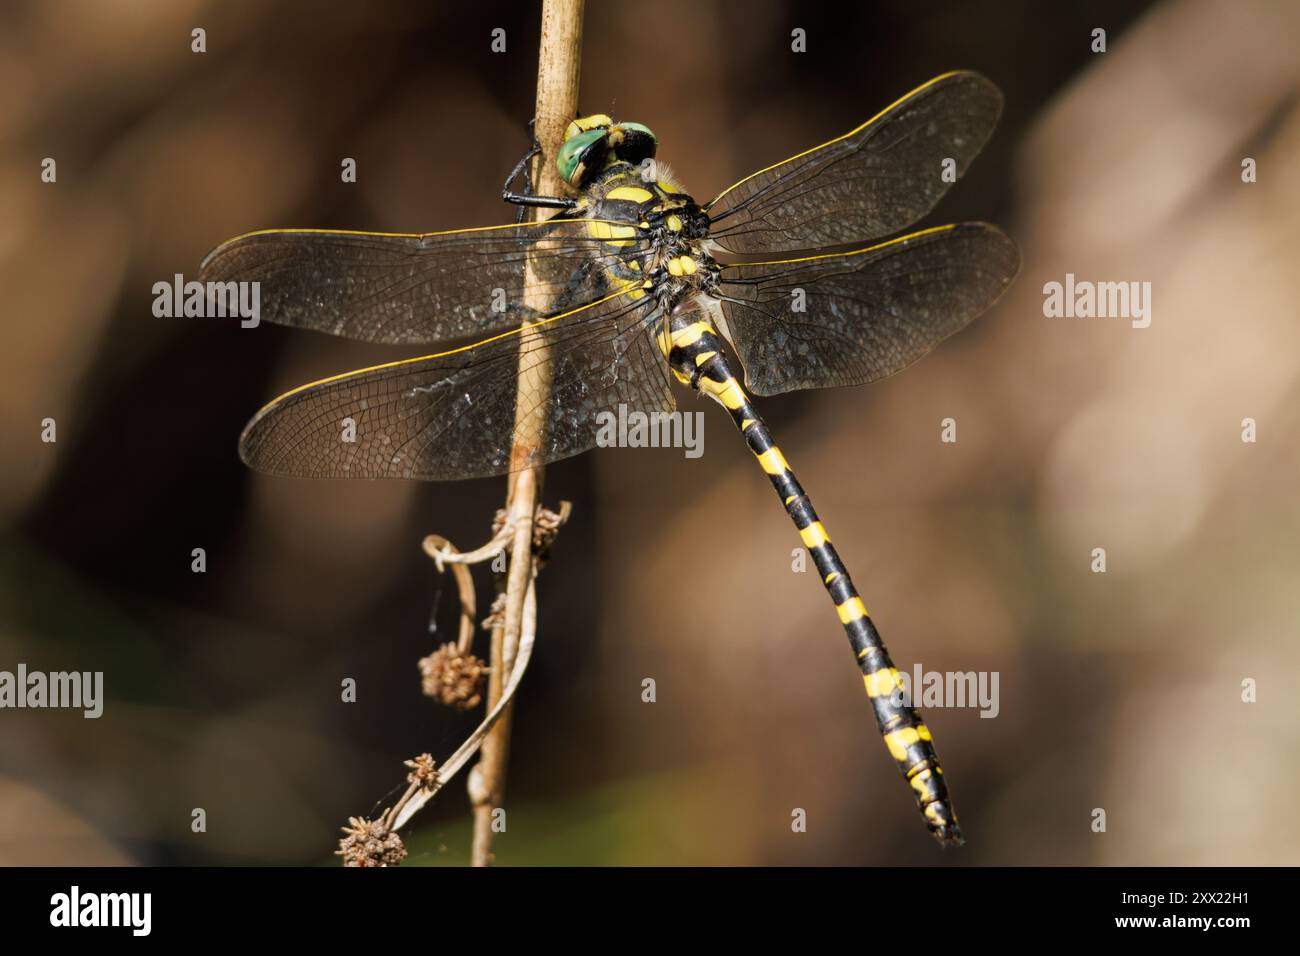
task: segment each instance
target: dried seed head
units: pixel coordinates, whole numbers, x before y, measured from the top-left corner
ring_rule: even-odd
[[[424,753],[404,763],[412,771],[407,777],[409,783],[415,784],[424,789],[431,788],[436,782],[436,764],[430,754]]]
[[[382,820],[368,821],[363,818],[351,817],[348,825],[342,828],[345,835],[340,841],[336,855],[342,855],[344,867],[380,867],[397,865],[407,856],[407,852],[399,836],[389,830]]]
[[[489,669],[485,662],[472,654],[462,652],[455,643],[447,643],[419,661],[423,693],[437,700],[444,705],[461,710],[472,710],[481,703]]]

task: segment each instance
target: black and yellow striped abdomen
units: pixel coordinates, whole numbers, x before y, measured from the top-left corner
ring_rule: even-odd
[[[701,310],[688,301],[675,309],[659,343],[678,379],[715,399],[728,411],[783,502],[813,560],[838,613],[862,673],[884,743],[910,785],[929,830],[944,846],[963,842],[930,733],[917,711],[903,702],[901,680],[849,574],[814,509],[768,429],[730,369],[714,329]]]

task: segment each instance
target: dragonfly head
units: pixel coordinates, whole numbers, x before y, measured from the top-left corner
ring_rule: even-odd
[[[642,124],[631,122],[616,123],[606,114],[596,114],[576,119],[566,128],[565,140],[557,154],[557,166],[563,180],[575,189],[583,189],[604,168],[614,162],[626,162],[637,165],[656,154],[657,140],[653,132]]]

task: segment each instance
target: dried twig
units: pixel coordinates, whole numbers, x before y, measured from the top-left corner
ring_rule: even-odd
[[[543,332],[524,333],[521,337],[521,359],[517,393],[516,441],[511,453],[512,471],[507,499],[507,526],[513,535],[506,585],[506,610],[500,622],[493,630],[489,706],[495,708],[506,698],[501,675],[514,672],[514,658],[522,649],[525,594],[531,595],[535,571],[533,557],[533,523],[541,497],[542,467],[533,466],[543,433],[548,402],[538,398],[549,394],[552,370],[549,361],[524,364],[530,338]],[[576,114],[584,0],[543,0],[534,133],[541,148],[532,179],[541,195],[560,195],[565,187],[553,162],[567,125]],[[482,755],[468,782],[474,811],[473,866],[487,866],[492,861],[493,811],[503,802],[510,729],[508,703],[502,718],[484,743]],[[551,306],[542,295],[531,265],[526,303],[540,312]]]
[[[431,775],[418,780],[412,779],[407,791],[394,807],[381,818],[389,823],[389,829],[395,831],[411,819],[465,764],[478,750],[512,700],[531,656],[536,634],[536,597],[533,583],[529,582],[523,603],[521,622],[522,627],[518,650],[512,671],[499,699],[484,720],[457,750]]]
[[[446,539],[436,535],[426,536],[423,545],[424,550],[435,562],[440,572],[445,570],[445,564],[462,565],[476,564],[493,559],[502,552],[512,539],[512,533],[504,526],[499,529],[488,543],[473,551],[464,553],[458,552]],[[461,580],[459,573],[457,579],[459,584]]]
[[[445,643],[419,661],[423,692],[446,706],[465,711],[476,709],[483,700],[484,685],[490,668],[471,651],[475,633],[476,599],[472,577],[466,562],[451,542],[437,535],[429,535],[424,539],[423,548],[436,562],[441,571],[450,562],[457,584],[461,607],[460,627],[458,641]]]
[[[535,464],[544,432],[552,372],[544,349],[528,348],[536,333],[526,327],[521,334],[517,408],[506,509],[498,515],[494,536],[486,545],[462,555],[445,537],[428,535],[423,548],[443,572],[449,564],[456,578],[461,606],[459,641],[446,644],[420,662],[426,692],[454,706],[472,710],[482,699],[476,684],[485,669],[488,677],[488,714],[479,726],[440,767],[428,753],[408,761],[408,787],[398,801],[373,821],[351,817],[338,851],[348,866],[384,866],[397,864],[407,853],[397,832],[482,748],[482,756],[470,776],[469,789],[474,811],[473,864],[487,866],[492,860],[493,811],[502,803],[508,750],[511,703],[533,652],[537,620],[536,575],[557,532],[569,515],[570,503],[562,502],[558,514],[539,508],[543,469]],[[583,0],[543,0],[535,132],[542,149],[532,180],[541,194],[558,195],[565,189],[552,162],[565,128],[576,112]],[[502,593],[504,609],[493,608],[491,667],[486,669],[470,652],[475,629],[476,599],[468,565],[493,559],[504,552],[510,555]],[[550,307],[530,261],[525,304],[539,313]]]
[[[461,616],[457,646],[464,652],[470,651],[475,631],[476,605],[476,594],[472,578],[467,565],[473,562],[473,553],[461,554],[449,540],[438,535],[426,535],[422,543],[423,550],[434,560],[439,572],[445,572],[445,564],[451,564],[457,587],[461,610]],[[490,544],[479,550],[491,548]]]

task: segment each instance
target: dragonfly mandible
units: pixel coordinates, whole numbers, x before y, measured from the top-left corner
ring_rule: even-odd
[[[556,161],[572,197],[507,193],[509,202],[561,210],[543,221],[423,234],[393,234],[312,229],[276,229],[247,233],[218,246],[202,263],[204,281],[260,281],[264,319],[373,343],[434,347],[474,338],[473,343],[341,374],[295,388],[263,407],[246,426],[239,444],[242,460],[259,471],[286,476],[449,480],[492,476],[578,454],[597,445],[598,415],[620,408],[649,414],[673,411],[672,378],[719,402],[738,427],[808,548],[850,642],[885,745],[909,784],[926,824],[942,845],[963,841],[928,727],[902,693],[902,681],[825,527],[749,396],[868,383],[896,373],[966,326],[998,298],[1020,268],[1016,245],[996,227],[981,222],[940,225],[897,236],[928,213],[984,146],[999,116],[1003,98],[994,84],[976,73],[957,70],[928,81],[845,135],[757,171],[700,205],[655,164],[657,139],[647,126],[595,114],[571,122]],[[512,460],[519,401],[535,406],[545,425],[528,458]],[[521,376],[543,363],[551,368],[544,395],[517,389]],[[734,373],[723,339],[741,363],[744,385]],[[356,430],[344,441],[344,419]]]

